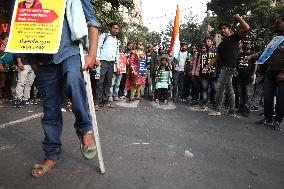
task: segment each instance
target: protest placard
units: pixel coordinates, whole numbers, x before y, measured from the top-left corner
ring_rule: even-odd
[[[127,59],[126,54],[122,53],[119,53],[119,62],[120,66],[119,64],[120,68],[120,73],[126,73],[126,69]],[[118,65],[114,64],[114,72],[117,72],[117,66]]]
[[[6,50],[7,52],[20,53],[41,53],[52,54],[57,53],[60,44],[61,38],[63,21],[65,10],[65,0],[57,0],[56,2],[48,0],[35,0],[31,7],[23,0],[16,0],[11,25],[9,38]]]
[[[147,63],[145,58],[139,58],[138,61],[138,74],[141,75],[146,75],[147,71]]]
[[[170,71],[163,71],[161,70],[157,72],[157,81],[160,82],[169,82],[170,75]]]
[[[10,31],[10,23],[0,23],[0,32],[9,33]]]

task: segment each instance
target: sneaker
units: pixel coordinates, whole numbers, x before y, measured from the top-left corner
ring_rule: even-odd
[[[21,100],[15,100],[14,104],[14,108],[21,108],[23,103]]]
[[[192,100],[190,104],[191,105],[193,106],[198,104],[198,102],[194,100]]]
[[[273,130],[280,131],[281,131],[280,123],[276,121],[274,121],[270,126]]]
[[[255,124],[264,125],[269,125],[273,123],[273,120],[272,119],[268,119],[264,118],[265,119],[262,119],[258,121],[255,122]]]
[[[32,104],[31,100],[24,100],[23,103],[25,105],[32,105]]]
[[[157,99],[156,98],[155,103],[159,103],[159,99]]]
[[[167,103],[169,102],[166,100],[164,100],[165,105]]]
[[[258,111],[259,110],[258,106],[255,105],[251,107],[250,110],[253,111]]]
[[[31,105],[37,105],[38,103],[36,99],[31,99],[30,102]]]
[[[187,100],[183,98],[178,99],[182,102],[186,102]]]
[[[220,116],[221,114],[221,112],[217,111],[212,111],[207,114],[210,116]]]

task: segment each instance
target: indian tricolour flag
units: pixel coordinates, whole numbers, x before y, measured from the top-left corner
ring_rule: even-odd
[[[180,50],[180,46],[179,33],[179,7],[177,6],[175,19],[174,22],[173,31],[171,41],[170,50],[170,54],[173,56],[171,57],[177,58]]]

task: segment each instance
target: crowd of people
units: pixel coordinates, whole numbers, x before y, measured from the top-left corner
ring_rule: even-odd
[[[120,41],[116,38],[119,31],[119,24],[114,22],[109,25],[109,32],[101,34],[98,41],[97,60],[99,66],[95,69],[90,71],[95,105],[95,109],[99,111],[101,107],[105,106],[110,108],[114,108],[113,101],[120,101],[127,98],[131,101],[147,99],[155,101],[157,103],[163,102],[167,104],[169,100],[186,102],[187,101],[193,106],[199,106],[204,109],[209,107],[213,109],[209,114],[216,116],[221,115],[221,110],[222,105],[229,109],[228,114],[233,116],[237,113],[247,117],[251,110],[258,110],[259,106],[264,106],[265,93],[263,89],[265,73],[269,71],[270,66],[264,65],[259,65],[254,63],[261,54],[253,51],[251,41],[243,41],[243,35],[249,31],[249,26],[239,15],[235,15],[235,19],[241,24],[242,30],[233,32],[230,25],[222,22],[219,26],[219,31],[224,40],[217,47],[212,37],[207,37],[199,44],[192,44],[185,42],[181,42],[180,47],[180,51],[177,57],[172,57],[169,53],[165,53],[164,47],[157,48],[154,44],[148,44],[145,50],[142,41],[137,41],[135,44],[128,42],[124,50],[120,50]],[[8,35],[3,33],[1,37],[2,64],[1,73],[1,85],[0,98],[13,101],[15,108],[20,108],[24,105],[37,104],[35,97],[41,98],[40,91],[36,96],[34,90],[37,85],[36,77],[30,64],[30,60],[27,54],[18,54],[4,53],[5,46]],[[273,117],[267,115],[267,119],[257,122],[261,124],[272,124],[274,129],[280,130],[280,126],[273,121]],[[121,73],[119,53],[123,53],[126,57],[125,67],[126,71]],[[18,79],[13,97],[11,88],[15,77]],[[62,95],[63,102],[70,106],[71,104],[66,95]],[[274,108],[270,112],[273,116],[274,110],[278,110],[273,103],[269,105]],[[280,107],[280,118],[283,110]],[[282,119],[278,118],[278,123],[281,123]],[[281,69],[281,65],[275,68]],[[279,95],[275,94],[278,100]],[[282,21],[282,16],[278,20]]]
[[[118,23],[114,22],[109,24],[109,32],[101,34],[96,41],[99,25],[91,11],[83,5],[83,10],[88,13],[87,21],[89,30],[90,47],[89,54],[85,57],[86,65],[82,70],[77,42],[71,41],[70,32],[66,21],[63,22],[63,35],[59,52],[54,55],[43,55],[13,54],[5,52],[8,37],[6,33],[1,34],[0,91],[0,98],[13,102],[15,108],[20,108],[24,105],[37,104],[35,97],[41,98],[43,102],[44,117],[42,121],[45,137],[43,143],[46,159],[42,164],[36,164],[31,172],[35,176],[41,176],[53,168],[58,161],[61,150],[60,138],[62,127],[62,115],[60,109],[65,99],[70,100],[72,110],[76,117],[75,128],[81,143],[81,151],[84,157],[88,159],[95,157],[95,145],[91,135],[92,129],[86,98],[85,84],[80,71],[90,69],[90,74],[95,106],[97,112],[102,107],[115,108],[113,101],[119,101],[125,99],[131,101],[147,99],[152,100],[156,103],[163,103],[167,104],[170,100],[184,102],[188,101],[193,106],[213,109],[208,114],[212,116],[218,116],[223,114],[222,107],[227,107],[229,115],[241,114],[247,118],[251,110],[257,110],[260,105],[264,106],[264,118],[256,123],[268,126],[275,130],[281,131],[280,125],[284,116],[284,16],[278,17],[276,21],[276,36],[280,36],[277,45],[267,58],[262,58],[263,54],[267,54],[267,49],[263,52],[253,52],[251,41],[245,41],[243,37],[251,28],[238,14],[233,17],[240,24],[241,30],[233,32],[231,25],[222,22],[218,28],[223,39],[218,46],[211,37],[207,37],[197,45],[189,42],[181,42],[179,54],[176,58],[165,52],[164,47],[157,47],[153,44],[148,44],[145,49],[142,41],[128,42],[124,50],[120,49],[121,44],[117,37],[120,28]],[[120,53],[124,53],[126,57],[124,73],[120,59]],[[12,84],[16,77],[17,81],[14,96],[12,92]],[[39,90],[36,97],[33,85]],[[252,95],[251,102],[248,98]]]
[[[138,100],[149,99],[158,103],[163,102],[167,104],[169,100],[176,101],[189,101],[192,106],[199,106],[204,109],[209,107],[213,110],[208,113],[211,116],[220,116],[222,107],[228,108],[228,115],[234,115],[239,114],[245,117],[249,116],[251,110],[257,110],[262,106],[266,107],[264,112],[266,118],[256,123],[267,125],[276,130],[280,130],[280,123],[282,122],[283,114],[282,95],[280,87],[283,81],[281,79],[274,82],[274,88],[267,88],[272,85],[266,84],[267,75],[272,69],[281,76],[284,65],[280,61],[283,56],[281,49],[271,54],[278,57],[269,58],[265,64],[255,64],[262,53],[252,51],[253,44],[248,40],[244,40],[244,36],[250,29],[249,25],[238,15],[234,15],[234,19],[241,25],[241,30],[233,32],[231,25],[224,23],[219,24],[219,32],[223,38],[220,44],[217,47],[212,37],[207,37],[199,44],[192,44],[189,42],[181,42],[180,47],[180,51],[177,57],[173,57],[164,51],[166,50],[162,47],[157,48],[154,44],[148,44],[145,50],[141,41],[137,41],[132,48],[132,42],[128,43],[124,51],[127,57],[126,73],[120,73],[118,51],[119,53],[119,42],[116,37],[120,26],[116,23],[112,23],[108,34],[112,40],[116,39],[118,41],[113,41],[112,49],[107,48],[108,42],[104,36],[107,34],[102,34],[99,41],[100,54],[111,56],[102,58],[101,65],[100,77],[95,79],[96,73],[93,74],[93,90],[95,98],[96,110],[100,110],[100,107],[105,106],[112,108],[114,107],[113,101],[118,101],[127,98],[131,101]],[[282,23],[284,18],[280,16],[277,20],[277,26],[279,33],[283,33]],[[141,69],[141,60],[145,60],[145,70]],[[276,101],[270,99],[276,96]],[[115,72],[112,66],[116,67]],[[269,108],[270,113],[266,112]],[[107,72],[104,67],[108,68]],[[104,63],[107,59],[108,63]],[[266,102],[270,102],[269,106]]]

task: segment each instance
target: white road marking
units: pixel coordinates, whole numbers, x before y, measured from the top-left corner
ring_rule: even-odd
[[[139,104],[139,101],[138,100],[134,101],[125,102],[127,101],[125,100],[121,101],[116,102],[116,105],[119,106],[129,108],[137,108]]]
[[[137,143],[131,143],[134,145],[149,145],[151,143],[144,143],[141,142]]]
[[[21,119],[13,121],[6,123],[0,125],[0,129],[2,129],[12,125],[14,125],[24,122],[39,118],[43,116],[43,113],[37,113],[39,114],[35,114],[31,116]]]
[[[165,104],[152,102],[150,104],[154,107],[158,109],[170,110],[175,109],[176,109],[176,107],[173,102],[169,102]]]
[[[7,145],[0,148],[0,151],[6,150],[12,148],[16,146],[15,144],[13,145]]]

